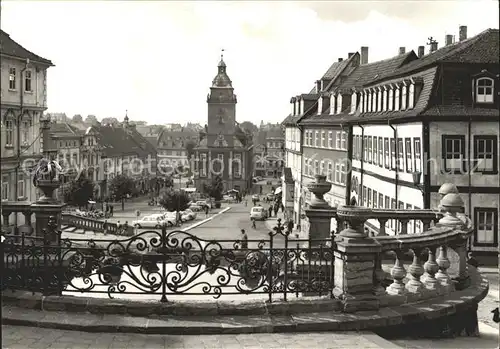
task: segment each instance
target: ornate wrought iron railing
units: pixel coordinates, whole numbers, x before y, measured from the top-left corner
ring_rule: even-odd
[[[2,279],[2,289],[25,290],[52,295],[76,293],[100,293],[112,298],[118,295],[147,295],[157,297],[164,302],[174,295],[208,295],[218,298],[224,295],[237,295],[260,294],[271,302],[276,294],[285,301],[289,295],[332,295],[334,275],[334,245],[333,238],[324,241],[292,240],[279,222],[266,240],[247,240],[247,247],[242,246],[242,240],[206,240],[183,231],[148,231],[120,240],[62,239],[61,232],[49,227],[40,238],[23,233],[19,235],[4,235],[4,269]]]

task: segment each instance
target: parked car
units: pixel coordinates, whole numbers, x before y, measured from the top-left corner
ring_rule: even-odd
[[[276,196],[272,193],[268,193],[267,196],[266,196],[269,201],[274,201],[275,197]]]
[[[199,212],[203,211],[203,207],[199,206],[195,204],[193,204],[189,206],[189,209],[193,211],[194,212]]]
[[[132,225],[137,228],[154,228],[158,229],[160,228],[165,224],[168,226],[172,226],[173,222],[169,219],[163,219],[160,214],[159,218],[157,214],[153,216],[145,216],[142,218],[138,220],[132,221]]]
[[[253,206],[250,212],[250,219],[253,220],[266,220],[267,218],[267,210],[263,209],[265,208],[261,206],[255,206],[254,208]]]
[[[211,209],[211,203],[207,201],[201,200],[197,201],[196,204],[197,206],[201,206],[202,208],[209,207],[207,208]]]
[[[260,198],[258,194],[253,194],[252,197],[252,201],[260,201]]]
[[[184,220],[192,220],[196,219],[197,215],[197,213],[192,211],[191,209],[186,209],[186,210],[181,212],[183,221]],[[187,219],[184,219],[185,218]]]

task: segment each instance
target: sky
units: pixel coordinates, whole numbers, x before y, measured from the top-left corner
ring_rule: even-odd
[[[290,113],[290,97],[309,91],[332,63],[365,46],[369,46],[369,62],[396,56],[399,48],[404,45],[409,52],[426,43],[431,35],[443,46],[446,33],[458,36],[459,25],[467,25],[469,37],[489,28],[498,28],[499,17],[498,2],[494,0],[400,1],[275,1],[219,1],[42,1],[2,0],[1,26],[12,38],[29,50],[55,63],[48,71],[48,112],[63,112],[70,116],[76,114],[123,119],[126,109],[131,120],[142,120],[152,124],[195,122],[205,124],[207,119],[206,99],[223,49],[228,74],[238,97],[236,116],[238,122],[280,122]]]

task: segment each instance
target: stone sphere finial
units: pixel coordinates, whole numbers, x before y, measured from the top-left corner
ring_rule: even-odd
[[[444,183],[439,189],[438,193],[443,197],[448,194],[452,194],[451,193],[455,194],[459,194],[459,192],[455,184],[451,183]]]
[[[315,175],[316,181],[307,185],[307,189],[314,195],[311,198],[310,207],[314,209],[315,208],[327,208],[329,207],[328,203],[324,199],[324,194],[330,191],[331,187],[331,183],[326,181],[326,175]]]
[[[439,224],[444,225],[464,225],[464,221],[457,216],[457,214],[462,212],[464,207],[464,202],[458,193],[449,193],[442,198],[440,202],[440,210],[444,213],[444,217],[439,220]]]

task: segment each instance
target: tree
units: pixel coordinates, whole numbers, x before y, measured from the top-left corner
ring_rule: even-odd
[[[88,115],[85,120],[85,123],[88,124],[94,125],[98,123],[97,117],[94,115]]]
[[[239,125],[241,129],[247,133],[252,134],[258,131],[258,127],[251,122],[249,121],[245,121],[239,124]]]
[[[215,175],[212,179],[211,183],[207,184],[204,185],[204,192],[212,198],[213,198],[217,201],[218,201],[222,200],[223,196],[223,183],[222,179],[220,175]]]
[[[67,203],[80,207],[86,206],[88,202],[92,197],[94,190],[94,186],[92,181],[82,174],[78,178],[77,180],[71,182],[69,190],[65,192],[64,199]]]
[[[105,125],[107,124],[111,125],[115,125],[119,123],[120,122],[116,119],[118,118],[110,117],[106,117],[101,120],[101,124]]]
[[[160,200],[160,205],[168,211],[182,211],[186,210],[189,206],[190,199],[188,193],[182,190],[178,190],[168,189],[163,194]]]
[[[117,200],[121,200],[122,204],[122,211],[124,208],[124,200],[127,196],[132,194],[135,187],[135,184],[131,177],[121,174],[119,174],[111,180],[110,186],[110,190],[111,196]]]
[[[80,114],[76,114],[72,117],[72,121],[76,123],[82,123],[83,121],[83,119],[81,115]]]

